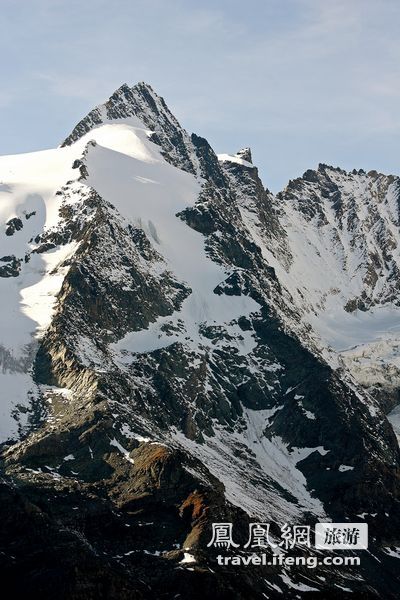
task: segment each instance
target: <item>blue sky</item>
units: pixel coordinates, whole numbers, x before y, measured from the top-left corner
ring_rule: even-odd
[[[398,144],[400,129],[399,105],[400,95],[400,2],[393,0],[115,0],[32,0],[27,2],[0,0],[1,87],[0,92],[0,155],[54,147],[67,135],[79,119],[123,83],[148,82],[161,94],[184,127],[207,138],[217,152],[232,153],[244,146],[250,145],[266,186],[275,191],[284,187],[288,180],[323,162],[350,169],[363,168],[400,174]]]

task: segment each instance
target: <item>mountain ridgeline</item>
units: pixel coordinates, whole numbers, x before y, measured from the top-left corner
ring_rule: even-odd
[[[299,590],[311,598],[398,597],[399,470],[400,308],[400,177],[359,170],[350,173],[322,164],[295,180],[275,197],[261,182],[249,148],[217,156],[204,137],[188,134],[149,85],[121,86],[107,101],[90,112],[56,150],[0,158],[0,197],[3,209],[0,237],[0,284],[4,306],[0,324],[2,481],[0,562],[3,580],[30,597],[77,599],[217,598],[224,599],[299,597]],[[218,565],[210,541],[213,522],[232,522],[237,542],[246,544],[249,522],[269,522],[275,540],[281,526],[330,521],[368,522],[370,538],[359,567],[228,568]]]

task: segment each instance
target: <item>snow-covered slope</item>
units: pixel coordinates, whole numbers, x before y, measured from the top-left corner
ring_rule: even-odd
[[[0,409],[0,430],[2,440],[15,436],[19,426],[24,427],[29,413],[17,410],[18,405],[29,408],[32,396],[36,396],[36,387],[28,373],[36,350],[38,337],[51,322],[56,296],[60,289],[67,267],[68,257],[77,249],[73,243],[43,252],[40,243],[34,239],[43,232],[57,226],[59,205],[56,191],[74,174],[72,167],[74,152],[69,148],[0,158],[0,204],[2,231],[0,238],[0,288],[2,303],[0,318],[0,353],[1,365],[0,384],[3,394]],[[14,413],[18,420],[11,418]]]
[[[345,364],[361,384],[368,386],[379,384],[397,388],[400,382],[397,350],[400,340],[399,276],[400,270],[399,228],[400,224],[400,178],[362,171],[347,173],[321,164],[317,171],[308,171],[302,178],[291,182],[278,197],[279,206],[282,211],[281,223],[286,232],[292,259],[285,280],[296,303],[304,312],[304,317],[321,338],[322,342],[340,353]]]
[[[303,332],[304,340],[318,345],[325,358],[335,368],[345,366],[360,384],[370,389],[381,387],[395,395],[399,384],[398,348],[400,339],[399,276],[400,261],[399,246],[399,214],[400,178],[371,172],[355,171],[348,173],[340,169],[322,165],[315,171],[307,171],[302,178],[292,181],[276,198],[269,194],[270,211],[278,220],[273,226],[275,234],[271,232],[271,221],[266,223],[258,206],[249,202],[249,185],[244,173],[251,173],[251,164],[243,162],[240,156],[221,155],[219,159],[234,179],[239,195],[241,215],[253,239],[260,247],[266,261],[274,268],[288,303],[292,302],[302,316],[303,323],[310,326],[309,334]],[[237,169],[236,164],[244,165],[245,169]]]
[[[149,352],[178,341],[189,342],[196,348],[209,342],[199,331],[200,324],[222,325],[256,311],[259,307],[255,301],[245,296],[230,297],[215,294],[214,290],[230,273],[210,259],[206,254],[204,236],[189,227],[176,215],[197,202],[202,182],[193,175],[180,170],[166,162],[160,152],[160,148],[149,141],[149,133],[142,126],[134,127],[130,120],[119,126],[131,140],[126,149],[116,144],[114,148],[101,145],[101,139],[104,129],[110,128],[110,135],[113,139],[115,125],[100,127],[95,133],[95,139],[100,143],[89,153],[85,164],[90,174],[85,183],[95,189],[104,199],[112,204],[127,221],[143,230],[162,259],[158,268],[169,270],[192,291],[175,314],[160,318],[147,329],[140,332],[130,333],[118,343],[119,349],[132,352]],[[238,342],[239,348],[245,347],[242,335]],[[146,148],[146,152],[134,152],[135,147]],[[235,337],[235,328],[231,326],[230,334]],[[243,333],[238,329],[236,335]]]

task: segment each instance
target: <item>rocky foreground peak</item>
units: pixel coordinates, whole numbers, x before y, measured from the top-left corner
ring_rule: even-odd
[[[158,95],[149,84],[141,82],[132,87],[124,84],[114,92],[106,102],[96,107],[76,125],[72,132],[64,141],[61,146],[64,147],[70,145],[95,128],[107,123],[119,122],[133,117],[139,120],[151,133],[151,140],[162,147],[165,158],[175,165],[191,173],[196,173],[196,163],[191,155],[193,150],[190,138],[170,111],[162,97]]]
[[[236,156],[244,160],[249,163],[252,163],[252,156],[251,149],[248,147],[244,147],[246,148],[243,148],[236,153]]]
[[[159,120],[166,120],[178,127],[179,125],[175,118],[169,110],[162,98],[156,94],[152,87],[144,82],[140,82],[131,88],[125,82],[111,95],[107,101],[99,105],[91,111],[79,122],[70,135],[63,141],[62,146],[69,145],[77,140],[92,128],[106,122],[126,118],[132,116],[140,118],[154,130],[156,121],[159,129],[161,124]]]
[[[3,302],[0,333],[0,382],[5,393],[1,406],[1,457],[0,562],[4,584],[11,582],[17,596],[28,597],[33,586],[40,597],[144,599],[185,597],[226,599],[296,597],[301,589],[328,599],[348,594],[392,598],[398,597],[397,566],[393,548],[399,547],[400,454],[394,430],[400,383],[398,320],[400,316],[399,179],[322,166],[291,182],[277,198],[263,187],[249,149],[217,156],[205,138],[186,133],[153,88],[141,82],[132,88],[125,84],[80,121],[59,149],[28,155],[0,158],[2,215],[0,283]],[[271,541],[278,544],[281,526],[330,521],[368,522],[371,543],[355,576],[353,569],[258,568],[246,571],[220,567],[209,544],[213,523],[233,523],[236,543],[246,545],[249,522],[271,523]]]

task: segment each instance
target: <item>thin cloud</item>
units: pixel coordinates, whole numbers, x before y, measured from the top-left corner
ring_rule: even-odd
[[[14,2],[4,1],[0,48],[7,59],[2,64],[5,93],[0,94],[1,152],[54,146],[86,112],[108,97],[121,84],[146,80],[162,95],[186,128],[209,138],[218,151],[234,151],[244,144],[251,144],[267,168],[269,186],[279,187],[301,168],[322,161],[364,163],[380,162],[388,165],[388,170],[397,170],[395,136],[399,132],[398,101],[400,90],[400,42],[397,29],[400,13],[399,0],[284,0],[249,0],[245,6],[242,0],[204,0],[201,4],[193,0],[114,0],[88,0],[83,4],[77,0],[32,0],[26,7],[23,19]],[[365,145],[366,137],[377,140]]]
[[[103,96],[109,96],[111,92],[107,83],[98,78],[82,77],[75,75],[70,76],[66,75],[43,73],[34,73],[31,78],[46,85],[48,93],[65,98],[76,98],[91,101],[95,101],[99,104]]]

